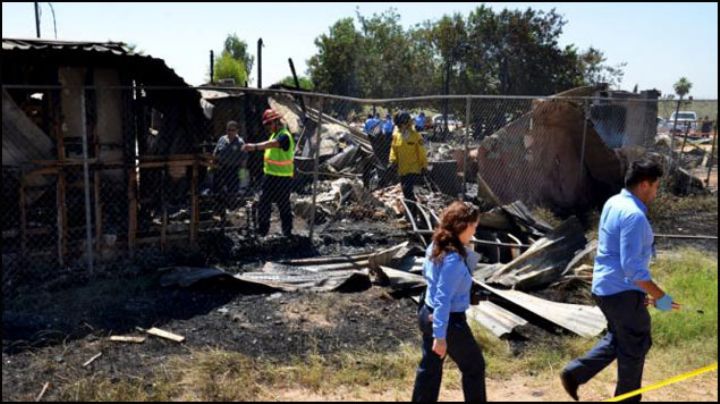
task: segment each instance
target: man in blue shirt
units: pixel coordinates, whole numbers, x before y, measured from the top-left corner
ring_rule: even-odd
[[[420,132],[425,130],[425,115],[423,111],[421,111],[417,117],[415,119],[415,123],[416,131]]]
[[[375,135],[377,130],[379,129],[381,124],[381,120],[379,119],[379,115],[374,116],[371,114],[369,114],[364,126],[364,131],[369,135]]]
[[[647,207],[655,198],[663,171],[660,164],[647,157],[632,163],[625,177],[625,188],[606,202],[600,218],[598,244],[593,274],[592,291],[593,297],[607,319],[607,334],[583,357],[571,361],[562,372],[561,379],[564,388],[573,399],[578,400],[577,391],[578,386],[587,382],[614,360],[618,359],[618,380],[615,392],[616,397],[640,388],[645,357],[651,346],[651,321],[646,305],[651,304],[663,311],[678,309],[679,305],[652,280],[648,267],[651,258],[654,254],[654,237],[647,215]],[[627,400],[640,401],[641,394]],[[646,294],[650,294],[651,299],[646,299]]]
[[[383,134],[387,137],[390,138],[392,137],[393,129],[393,123],[392,118],[390,113],[387,113],[386,116],[382,129]]]

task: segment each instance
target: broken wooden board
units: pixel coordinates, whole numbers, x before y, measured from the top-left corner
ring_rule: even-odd
[[[86,367],[89,365],[101,356],[102,356],[102,352],[99,352],[99,353],[95,355],[88,360],[81,366]]]
[[[142,336],[112,336],[108,339],[113,342],[119,342],[138,343],[143,343],[146,339],[146,337]]]
[[[153,327],[145,331],[148,334],[159,337],[174,341],[179,343],[184,341],[186,337],[184,337],[167,331]]]

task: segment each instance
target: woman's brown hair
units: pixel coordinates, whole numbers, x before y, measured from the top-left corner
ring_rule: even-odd
[[[480,214],[479,209],[470,203],[459,201],[454,201],[442,214],[440,222],[432,237],[433,247],[431,255],[431,259],[437,262],[448,252],[456,252],[464,258],[466,257],[466,251],[459,239],[459,235],[471,224],[477,222]]]

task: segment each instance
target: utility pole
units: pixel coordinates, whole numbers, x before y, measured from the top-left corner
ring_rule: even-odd
[[[214,85],[214,54],[213,50],[210,50],[210,83]]]
[[[262,88],[262,52],[261,50],[263,45],[263,41],[262,38],[259,38],[257,44],[258,69],[258,88]]]
[[[38,2],[34,2],[35,15],[36,27],[36,35],[39,40],[40,37],[40,23],[39,6]]]

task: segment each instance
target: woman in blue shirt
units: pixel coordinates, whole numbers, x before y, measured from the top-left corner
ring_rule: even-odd
[[[468,255],[466,248],[475,233],[479,220],[479,210],[470,203],[455,201],[443,212],[440,224],[433,234],[433,241],[427,250],[423,273],[427,283],[427,290],[418,312],[418,319],[423,338],[422,352],[423,356],[418,368],[412,398],[413,402],[424,401],[437,401],[441,382],[443,363],[447,353],[455,361],[462,373],[462,386],[466,401],[486,401],[485,382],[485,367],[483,355],[466,321],[465,312],[469,307],[472,278],[470,269],[466,263]]]

